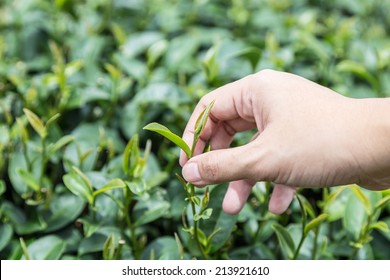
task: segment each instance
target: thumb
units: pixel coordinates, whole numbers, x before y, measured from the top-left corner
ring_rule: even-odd
[[[253,177],[260,173],[254,171],[257,169],[256,159],[259,155],[259,152],[254,152],[255,146],[254,148],[253,142],[246,145],[234,148],[224,149],[212,151],[204,154],[201,154],[192,158],[183,166],[182,173],[184,178],[189,182],[199,186],[218,183],[235,181],[245,179],[255,179]]]

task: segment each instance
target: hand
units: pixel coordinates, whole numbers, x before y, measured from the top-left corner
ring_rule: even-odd
[[[374,189],[386,188],[390,186],[390,99],[355,99],[344,97],[329,89],[295,75],[269,70],[263,71],[217,89],[204,96],[196,107],[186,127],[183,138],[191,147],[193,136],[193,128],[199,114],[211,101],[215,100],[209,119],[195,150],[194,157],[187,162],[185,154],[181,153],[180,163],[183,167],[183,175],[186,180],[198,186],[224,182],[230,182],[223,204],[224,211],[231,214],[238,213],[244,205],[256,181],[270,181],[276,184],[269,203],[269,210],[274,213],[283,213],[291,202],[296,187],[312,188],[355,183]],[[241,147],[229,148],[235,133],[257,128],[259,134],[249,143]],[[206,141],[210,140],[212,151],[202,154]]]

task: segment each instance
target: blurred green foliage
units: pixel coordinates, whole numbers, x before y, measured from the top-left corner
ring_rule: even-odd
[[[193,241],[183,232],[182,217],[186,194],[173,174],[181,172],[178,165],[178,149],[160,138],[140,129],[149,122],[158,121],[180,135],[193,108],[201,96],[214,88],[265,68],[279,69],[301,75],[348,96],[357,97],[390,97],[390,0],[373,1],[247,0],[211,1],[143,0],[1,0],[0,8],[0,259],[151,259],[185,259],[201,257]],[[221,227],[212,244],[212,257],[218,259],[277,259],[281,258],[324,259],[356,258],[361,259],[390,259],[390,232],[390,192],[370,192],[353,186],[304,191],[285,214],[276,216],[269,213],[266,207],[272,185],[260,183],[254,187],[251,197],[241,213],[234,217],[224,214],[220,206],[225,186],[210,188],[210,203],[214,209],[212,217],[201,225],[210,234],[217,225]],[[244,134],[237,137],[236,144],[243,144],[251,135]]]

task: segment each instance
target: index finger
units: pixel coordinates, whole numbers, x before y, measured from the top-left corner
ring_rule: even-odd
[[[194,155],[199,154],[203,149],[207,141],[211,140],[212,148],[225,148],[229,146],[235,133],[252,129],[256,127],[255,118],[253,112],[251,98],[252,100],[251,83],[250,75],[235,82],[223,86],[203,96],[195,108],[186,126],[183,136],[183,140],[191,147],[193,142],[195,124],[202,111],[214,100],[215,102],[210,112],[209,118],[197,144]],[[188,159],[186,155],[181,150],[180,159],[180,164],[184,165]]]

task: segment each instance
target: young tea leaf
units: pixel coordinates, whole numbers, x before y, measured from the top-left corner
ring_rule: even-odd
[[[115,252],[114,237],[114,235],[112,234],[110,235],[109,235],[105,243],[104,242],[103,251],[103,259],[106,260],[112,260],[114,256]]]
[[[184,258],[184,249],[179,237],[176,232],[174,234],[177,245],[180,258],[182,261]]]
[[[213,209],[209,208],[205,210],[200,213],[198,213],[194,216],[194,220],[197,221],[201,219],[205,220],[209,219],[212,213]]]
[[[292,258],[295,248],[294,242],[290,234],[285,228],[278,224],[276,224],[272,225],[273,230],[274,229],[278,239],[281,248],[284,253],[286,257]]]
[[[390,201],[390,195],[384,197],[375,205],[375,209],[380,209],[386,206]]]
[[[304,236],[308,236],[306,235],[313,229],[318,227],[323,221],[327,219],[329,215],[327,214],[322,214],[312,220],[305,226],[304,231]]]
[[[47,128],[58,119],[58,118],[62,115],[58,113],[54,115],[47,120],[46,124],[46,128]]]
[[[40,118],[34,113],[28,109],[26,108],[23,109],[23,110],[30,124],[43,140],[45,138],[47,137],[47,132],[46,128]]]
[[[187,194],[188,192],[188,188],[187,183],[183,177],[177,173],[175,174],[178,179],[183,186],[186,192]]]
[[[18,172],[20,176],[26,184],[28,186],[33,190],[37,192],[41,191],[40,190],[40,186],[38,182],[32,174],[26,170],[22,169],[18,169],[17,173]]]
[[[127,145],[124,152],[123,158],[123,162],[122,164],[124,173],[130,176],[134,175],[135,168],[136,169],[139,162],[140,155],[139,152],[139,138],[138,134],[135,134],[130,140]]]
[[[186,154],[189,159],[191,156],[191,151],[189,147],[185,141],[180,137],[172,132],[166,127],[160,124],[154,122],[149,124],[143,128],[143,129],[151,131],[156,132],[163,136],[175,144],[183,150]]]
[[[84,180],[83,181],[79,175],[75,173],[70,173],[63,176],[63,181],[66,187],[73,193],[86,201],[90,204],[93,204],[94,199],[92,193],[91,189],[88,187]]]
[[[194,134],[193,145],[191,151],[191,156],[194,151],[196,144],[198,141],[201,134],[205,127],[211,110],[215,102],[215,100],[211,101],[208,106],[202,111],[197,120],[195,124],[194,131],[195,131]]]
[[[389,226],[384,222],[383,221],[379,221],[375,223],[370,226],[371,229],[376,229],[385,233],[386,233],[390,232]]]
[[[48,155],[50,156],[54,154],[62,148],[71,142],[75,140],[75,137],[70,135],[66,135],[66,136],[61,137],[57,142],[49,146],[49,150]]]
[[[356,185],[352,185],[351,188],[351,189],[355,195],[360,201],[364,206],[366,210],[367,214],[371,213],[371,205],[370,201],[366,195],[363,192],[360,187]]]
[[[125,188],[126,186],[126,185],[122,180],[117,178],[118,179],[114,179],[109,182],[100,189],[92,193],[93,197],[99,196],[98,195],[114,189]]]

